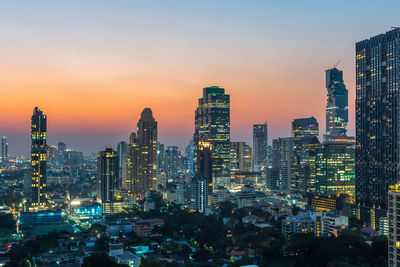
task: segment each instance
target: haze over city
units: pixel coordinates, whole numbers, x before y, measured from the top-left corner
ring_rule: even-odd
[[[130,133],[136,129],[136,123],[143,108],[150,107],[159,123],[159,138],[162,143],[186,145],[192,136],[194,127],[194,111],[203,87],[214,85],[224,87],[231,96],[231,140],[251,141],[251,124],[268,122],[270,139],[290,135],[290,123],[294,118],[316,116],[321,126],[325,124],[325,70],[332,67],[340,60],[338,66],[344,73],[344,79],[349,91],[349,134],[354,136],[354,43],[397,24],[396,16],[400,3],[395,1],[375,2],[363,6],[363,1],[337,1],[333,2],[315,1],[180,1],[123,1],[119,4],[109,1],[2,1],[0,12],[0,33],[3,40],[0,45],[2,59],[0,63],[0,86],[2,93],[0,100],[0,133],[7,135],[11,154],[29,154],[30,126],[30,115],[35,105],[45,110],[48,116],[49,145],[62,141],[87,153],[96,152],[106,145],[115,146],[118,141],[128,138]]]

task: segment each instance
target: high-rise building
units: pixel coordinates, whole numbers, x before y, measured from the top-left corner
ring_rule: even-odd
[[[293,156],[296,138],[292,137],[285,137],[283,138],[273,139],[273,164],[272,168],[278,171],[271,174],[278,174],[278,176],[273,178],[273,186],[278,190],[289,192],[290,190],[292,170]]]
[[[166,150],[165,151],[165,167],[166,173],[168,178],[178,178],[182,169],[182,156],[178,146],[168,146]]]
[[[207,179],[204,177],[200,175],[195,175],[195,176],[190,183],[190,186],[191,208],[202,213],[205,213],[205,210],[208,204],[208,188]]]
[[[291,162],[291,166],[290,189],[291,194],[300,194],[305,197],[309,193],[315,193],[316,169],[316,153],[317,149],[321,146],[317,137],[313,137],[293,138],[293,154]]]
[[[309,118],[301,118],[293,120],[292,125],[292,137],[296,137],[300,138],[307,137],[317,137],[318,139],[319,133],[319,125],[315,117],[311,117]]]
[[[263,124],[254,124],[253,127],[253,162],[254,170],[256,171],[260,171],[263,167],[265,168],[268,164],[268,132],[267,123]]]
[[[2,136],[1,139],[1,158],[0,162],[8,162],[8,143],[7,138],[6,136]]]
[[[238,172],[252,172],[253,170],[252,154],[252,150],[250,146],[249,146],[244,142],[231,142],[231,157],[230,161],[231,167],[230,167],[232,174],[233,175]]]
[[[117,153],[111,148],[107,148],[103,151],[99,151],[97,158],[97,202],[101,203],[103,211],[103,213],[113,213],[114,211],[116,196],[116,192],[118,188],[119,180],[118,173],[119,175],[119,161]]]
[[[160,143],[158,143],[157,153],[158,161],[158,172],[160,173],[165,172],[165,148],[164,144]]]
[[[193,137],[190,141],[188,146],[186,146],[185,151],[185,155],[187,158],[187,168],[190,174],[193,174],[194,172],[194,159],[193,142]]]
[[[42,206],[46,205],[46,180],[47,146],[46,142],[47,138],[47,118],[39,108],[35,107],[33,111],[33,115],[31,119],[31,180],[31,206]]]
[[[326,135],[342,136],[346,136],[347,131],[346,127],[348,122],[348,92],[344,83],[343,78],[343,72],[335,68],[330,69],[326,70],[326,87],[328,94],[327,104],[326,109]]]
[[[219,186],[230,187],[230,172],[229,168],[230,152],[230,96],[225,93],[225,89],[215,86],[203,88],[203,97],[199,98],[198,102],[198,106],[195,113],[195,131],[194,135],[195,169],[195,173],[200,173],[200,169],[201,161],[199,156],[202,144],[209,144],[208,148],[211,148],[211,159],[209,162],[211,165],[211,181],[207,181],[214,187]],[[206,179],[210,178],[205,175]]]
[[[157,182],[157,140],[158,136],[157,131],[157,123],[154,118],[150,108],[146,108],[141,112],[141,117],[137,125],[137,134],[133,133],[131,135],[129,147],[129,151],[131,159],[132,168],[131,173],[131,178],[130,193],[141,199],[145,197],[146,190],[156,190],[158,185]]]
[[[66,144],[62,142],[58,142],[58,146],[57,144],[58,150],[58,164],[60,165],[64,165],[65,163],[65,153],[67,149],[67,148]]]
[[[47,160],[49,164],[54,166],[55,165],[57,164],[57,147],[55,146],[48,146],[47,149]]]
[[[399,95],[400,73],[399,65],[400,61],[400,29],[396,28],[390,31],[356,43],[356,161],[356,201],[359,207],[359,218],[371,222],[371,226],[375,225],[379,217],[386,215],[387,205],[387,193],[389,185],[396,184],[399,180],[399,153],[400,139],[398,122],[400,118],[400,99]]]
[[[316,178],[316,194],[321,196],[338,195],[346,195],[351,202],[354,202],[355,192],[355,148],[353,144],[345,143],[325,143],[321,148],[317,149],[316,158],[316,169],[317,173]]]
[[[395,267],[400,265],[400,237],[399,239],[400,231],[400,209],[396,208],[400,206],[400,184],[398,184],[389,186],[388,199],[388,215],[389,219],[388,244],[388,267]]]
[[[122,182],[123,182],[121,178],[122,178],[122,169],[124,162],[124,154],[127,154],[127,143],[124,141],[122,141],[118,143],[117,148],[117,153],[119,160],[119,177],[120,185],[118,186],[122,186]]]

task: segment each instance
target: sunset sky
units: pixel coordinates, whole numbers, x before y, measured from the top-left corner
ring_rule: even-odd
[[[400,1],[258,1],[254,0],[208,1],[148,1],[96,0],[34,1],[2,0],[0,6],[0,133],[8,137],[10,154],[28,154],[30,150],[30,118],[35,105],[48,114],[48,142],[51,146],[61,140],[73,148],[87,153],[99,151],[106,146],[115,146],[119,141],[128,139],[130,132],[134,131],[142,108],[150,107],[159,125],[159,140],[167,145],[187,145],[194,131],[194,112],[203,87],[213,85],[223,86],[231,96],[231,140],[251,142],[252,124],[268,121],[270,139],[290,135],[290,122],[295,118],[315,116],[320,124],[321,133],[325,131],[325,107],[326,103],[325,70],[331,67],[340,59],[338,68],[343,70],[345,82],[349,91],[349,133],[354,135],[354,50],[356,42],[389,30],[391,26],[400,26],[398,13]]]

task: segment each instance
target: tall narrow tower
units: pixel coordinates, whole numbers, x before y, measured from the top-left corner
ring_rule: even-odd
[[[326,70],[326,86],[328,94],[327,104],[326,109],[326,135],[342,136],[346,136],[347,130],[346,128],[348,123],[348,92],[344,83],[343,78],[343,72],[336,68]]]
[[[260,171],[264,166],[265,168],[267,164],[268,150],[268,132],[267,123],[263,124],[254,124],[253,127],[253,162],[254,170],[256,171]]]
[[[45,193],[46,189],[46,173],[47,153],[46,149],[47,129],[47,118],[39,108],[35,107],[33,113],[31,120],[31,179],[31,206],[42,206],[46,205]]]
[[[97,201],[102,204],[102,209],[104,213],[113,213],[114,211],[115,194],[118,187],[119,181],[119,158],[116,152],[111,148],[106,148],[105,150],[98,153],[97,162]]]
[[[6,136],[2,136],[1,141],[1,160],[0,162],[8,162],[8,143],[7,138]]]

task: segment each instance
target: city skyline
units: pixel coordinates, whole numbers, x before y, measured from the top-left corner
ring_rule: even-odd
[[[1,85],[7,96],[1,99],[0,133],[9,139],[9,154],[29,154],[29,112],[35,105],[45,110],[49,117],[49,145],[62,141],[73,148],[83,150],[86,154],[103,149],[104,145],[116,147],[117,143],[126,139],[144,107],[151,107],[159,122],[160,142],[184,147],[188,144],[194,129],[193,114],[200,89],[214,84],[226,88],[231,97],[231,124],[232,140],[251,144],[252,124],[268,122],[270,139],[290,135],[290,122],[296,118],[315,116],[321,125],[325,125],[325,106],[326,92],[324,71],[334,66],[341,59],[338,68],[343,71],[345,83],[349,91],[349,135],[354,135],[354,43],[387,30],[396,22],[389,15],[385,21],[367,21],[368,13],[358,12],[352,17],[358,4],[341,2],[324,12],[325,3],[312,2],[298,11],[299,3],[269,5],[258,1],[246,6],[233,2],[228,9],[221,3],[155,5],[142,3],[130,4],[124,8],[99,1],[96,7],[72,1],[59,10],[59,4],[21,4],[6,1],[0,21],[6,26],[0,30],[8,41],[0,45],[4,52],[4,60],[0,65]],[[395,8],[387,9],[388,3],[379,3],[369,10],[394,12]],[[159,15],[157,19],[144,17],[140,12]],[[279,18],[273,13],[284,10],[289,14]],[[343,15],[341,21],[331,20],[340,11]],[[366,22],[361,25],[352,25],[356,18]],[[207,14],[208,21],[198,22],[202,14]],[[113,112],[106,111],[103,104],[111,99],[108,106]],[[314,24],[319,18],[324,20],[323,26]],[[111,8],[114,14],[107,16],[106,8]],[[308,105],[307,99],[315,100],[316,105]],[[220,21],[219,14],[223,10],[225,17]],[[183,32],[179,42],[173,40]],[[73,23],[67,18],[77,18]],[[137,15],[132,18],[130,11]],[[289,74],[294,79],[286,79]],[[34,94],[40,90],[44,94]],[[296,24],[301,19],[303,24]]]

